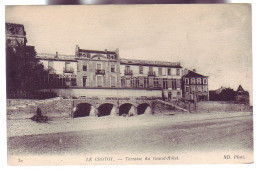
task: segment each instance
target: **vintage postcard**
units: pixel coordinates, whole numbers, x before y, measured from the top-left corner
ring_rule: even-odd
[[[91,165],[102,164],[107,165],[124,164],[208,164],[253,163],[253,115],[252,62],[252,39],[251,4],[203,4],[199,5],[126,5],[22,6],[6,6],[5,33],[6,37],[7,131],[8,165]]]

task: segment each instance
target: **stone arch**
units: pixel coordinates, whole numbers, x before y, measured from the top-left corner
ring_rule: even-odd
[[[139,104],[137,107],[137,113],[138,115],[143,114],[151,114],[152,113],[151,106],[147,103],[141,103],[143,104]]]
[[[100,107],[97,108],[98,112],[98,117],[106,116],[111,115],[116,115],[116,106],[114,104],[110,103],[104,103],[98,106]]]
[[[91,104],[87,103],[80,103],[74,108],[73,113],[74,111],[73,116],[74,118],[79,117],[94,116],[95,116],[95,109]]]
[[[120,105],[119,110],[119,116],[126,115],[131,116],[136,115],[136,108],[133,104],[129,103],[124,103]]]

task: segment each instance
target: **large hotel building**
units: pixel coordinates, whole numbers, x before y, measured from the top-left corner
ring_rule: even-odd
[[[111,51],[106,50],[102,51],[94,50],[88,50],[82,49],[77,46],[76,45],[75,56],[61,55],[57,53],[52,55],[50,54],[38,54],[37,57],[44,65],[46,69],[49,69],[50,74],[53,74],[52,79],[53,79],[56,87],[68,86],[71,88],[107,88],[116,89],[125,88],[134,89],[163,90],[164,97],[168,99],[180,99],[182,96],[181,84],[182,74],[182,68],[179,62],[164,62],[158,61],[136,60],[119,58],[119,50]]]

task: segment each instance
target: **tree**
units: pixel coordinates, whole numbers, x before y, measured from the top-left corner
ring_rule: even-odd
[[[11,47],[7,46],[6,49],[6,71],[7,89],[7,93],[15,93],[24,92],[29,93],[36,90],[41,89],[45,87],[42,83],[42,79],[45,75],[46,78],[48,73],[45,69],[44,71],[44,67],[36,58],[36,52],[33,46],[23,46]]]
[[[234,101],[235,99],[236,93],[233,89],[229,88],[226,88],[222,90],[221,93],[217,94],[216,92],[212,91],[210,91],[210,100],[213,101]]]

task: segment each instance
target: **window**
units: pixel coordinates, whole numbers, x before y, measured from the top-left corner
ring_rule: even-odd
[[[202,87],[201,86],[197,86],[198,91],[201,92],[202,92]]]
[[[101,70],[101,64],[97,64],[97,70]]]
[[[180,73],[180,69],[176,69],[176,75],[178,75],[179,77]]]
[[[160,87],[159,86],[158,78],[154,78],[154,87],[156,88]]]
[[[190,87],[189,86],[185,86],[185,92],[190,92]]]
[[[130,72],[130,66],[126,66],[125,68],[126,72]]]
[[[173,79],[172,82],[172,89],[175,90],[176,90],[176,79]]]
[[[91,55],[88,53],[87,54],[87,58],[90,58]]]
[[[144,79],[144,86],[146,89],[149,85],[149,80],[146,76]]]
[[[102,85],[102,76],[97,76],[97,87],[102,87],[103,83]]]
[[[130,78],[126,78],[126,87],[131,87],[131,79]]]
[[[191,86],[191,91],[196,91],[196,87],[195,86]]]
[[[195,78],[191,78],[191,84],[196,84],[196,82]]]
[[[137,76],[136,81],[136,87],[139,87],[139,78]]]
[[[151,66],[149,66],[149,72],[153,72],[153,67]]]
[[[197,78],[197,84],[201,84],[201,78]]]
[[[83,76],[83,87],[85,87],[87,82],[87,76]]]
[[[111,59],[114,59],[114,57],[115,56],[111,55]]]
[[[121,79],[121,87],[125,87],[125,78],[123,76]]]
[[[116,77],[112,76],[111,79],[111,87],[116,87]]]
[[[110,55],[107,55],[107,59],[110,59]]]
[[[207,86],[203,86],[203,91],[207,92],[208,90]]]
[[[189,84],[189,78],[185,78],[185,84]]]
[[[143,66],[139,66],[139,74],[143,74]]]
[[[111,65],[111,72],[115,72],[115,65]]]
[[[83,71],[87,71],[87,65],[83,65]]]
[[[167,72],[168,70],[168,75],[171,75],[171,68],[168,68]]]
[[[207,84],[207,78],[203,78],[203,84]]]
[[[167,79],[163,79],[163,89],[168,89],[168,84]]]
[[[161,77],[162,73],[162,68],[160,68],[162,67],[158,68],[158,75],[160,75]]]

